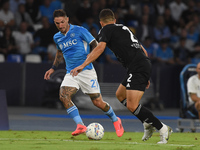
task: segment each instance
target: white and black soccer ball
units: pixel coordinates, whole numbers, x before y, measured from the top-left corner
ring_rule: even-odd
[[[98,123],[92,123],[87,126],[86,135],[89,139],[98,140],[102,139],[104,135],[104,129],[102,125]]]

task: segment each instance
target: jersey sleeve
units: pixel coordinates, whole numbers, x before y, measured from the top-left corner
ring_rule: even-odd
[[[81,38],[85,41],[90,44],[94,39],[95,41],[95,39],[90,32],[86,29],[82,27],[80,27],[80,32]]]
[[[59,46],[55,37],[55,36],[54,34],[53,41],[55,42],[56,46],[57,49],[60,50],[61,50]]]
[[[111,37],[111,31],[109,31],[109,29],[105,27],[101,29],[99,34],[98,37],[98,42],[104,42],[108,43]]]

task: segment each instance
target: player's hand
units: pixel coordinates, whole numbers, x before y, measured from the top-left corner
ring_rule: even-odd
[[[50,76],[55,70],[51,68],[50,70],[49,68],[48,72],[47,70],[44,76],[45,81],[46,80],[49,80],[50,78]]]
[[[83,69],[85,67],[79,66],[70,71],[70,73],[73,77],[78,75],[78,73],[80,73]]]
[[[150,86],[150,80],[149,80],[147,85],[146,88],[147,90]]]

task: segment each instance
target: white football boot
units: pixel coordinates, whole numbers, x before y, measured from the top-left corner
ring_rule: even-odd
[[[167,127],[167,131],[163,133],[161,131],[160,134],[160,141],[156,144],[166,144],[168,142],[169,138],[169,137],[172,133],[173,131],[171,127],[164,125]]]
[[[152,125],[145,122],[143,123],[144,129],[144,134],[142,138],[142,141],[146,141],[147,140],[152,136],[153,132],[157,131],[156,130],[155,127],[152,126]]]

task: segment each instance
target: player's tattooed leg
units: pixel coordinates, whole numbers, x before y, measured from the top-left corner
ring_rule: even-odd
[[[89,94],[90,97],[92,101],[95,100],[100,97],[100,93],[96,93],[94,94]]]
[[[73,96],[77,91],[78,90],[74,87],[68,87],[64,86],[60,88],[60,100],[63,104],[66,109],[67,109],[73,106],[74,104],[71,100]]]
[[[105,102],[104,102],[100,93],[95,93],[93,94],[88,94],[90,97],[94,105],[99,108],[105,112],[109,110],[109,105]]]

